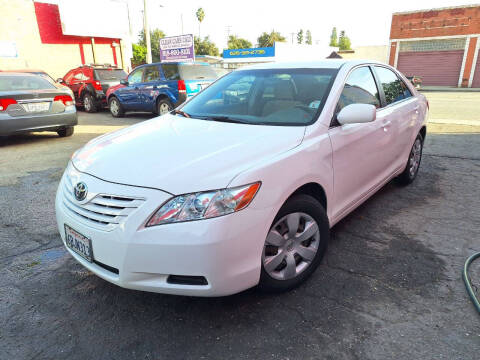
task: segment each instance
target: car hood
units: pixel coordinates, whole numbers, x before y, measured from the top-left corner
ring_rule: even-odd
[[[249,125],[192,119],[167,114],[136,125],[103,135],[89,142],[72,157],[73,165],[80,171],[110,182],[154,188],[176,194],[225,188],[237,174],[251,167],[255,163],[289,150],[302,143],[305,127]]]

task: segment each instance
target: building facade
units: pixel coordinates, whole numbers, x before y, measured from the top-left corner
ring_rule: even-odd
[[[2,20],[0,24],[0,70],[29,69],[37,69],[45,71],[55,78],[63,77],[67,71],[82,64],[98,63],[102,64],[107,63],[128,69],[130,65],[130,59],[126,59],[123,43],[120,38],[107,38],[63,35],[58,5],[39,1],[25,0],[0,0],[2,7]]]
[[[422,78],[424,86],[480,87],[480,5],[461,6],[409,12],[393,13],[388,57],[390,65],[394,66],[407,76],[418,76]]]

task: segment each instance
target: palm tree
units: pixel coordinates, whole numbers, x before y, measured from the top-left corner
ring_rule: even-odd
[[[199,22],[199,39],[200,37],[200,27],[201,23],[204,19],[205,15],[203,8],[199,8],[196,13],[196,16]]]

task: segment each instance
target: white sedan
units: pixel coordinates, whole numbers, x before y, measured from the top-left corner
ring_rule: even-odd
[[[59,231],[70,254],[85,267],[105,280],[126,288],[164,293],[200,296],[219,296],[232,294],[257,285],[266,291],[283,291],[293,288],[308,278],[319,265],[326,250],[331,228],[394,177],[401,184],[411,183],[417,176],[426,132],[427,101],[398,70],[380,63],[338,60],[316,62],[264,64],[241,69],[224,76],[172,113],[96,138],[74,154],[61,180],[56,197],[56,212]]]

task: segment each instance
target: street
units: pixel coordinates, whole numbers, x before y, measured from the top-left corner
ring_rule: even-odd
[[[107,282],[88,272],[71,257],[64,248],[56,226],[54,205],[56,188],[65,167],[73,152],[95,136],[152,118],[153,114],[128,114],[124,119],[114,119],[107,110],[92,115],[79,111],[79,123],[72,138],[60,138],[54,133],[40,133],[0,138],[0,317],[0,359],[231,359],[477,359],[480,352],[480,325],[479,318],[468,298],[461,277],[464,262],[469,255],[480,249],[480,198],[477,193],[480,180],[480,92],[425,92],[430,102],[430,120],[420,172],[414,183],[406,188],[392,182],[334,227],[326,258],[312,277],[296,290],[280,295],[267,295],[252,289],[236,295],[222,298],[195,298],[163,295],[123,289]],[[480,286],[480,265],[472,265],[472,281]]]

